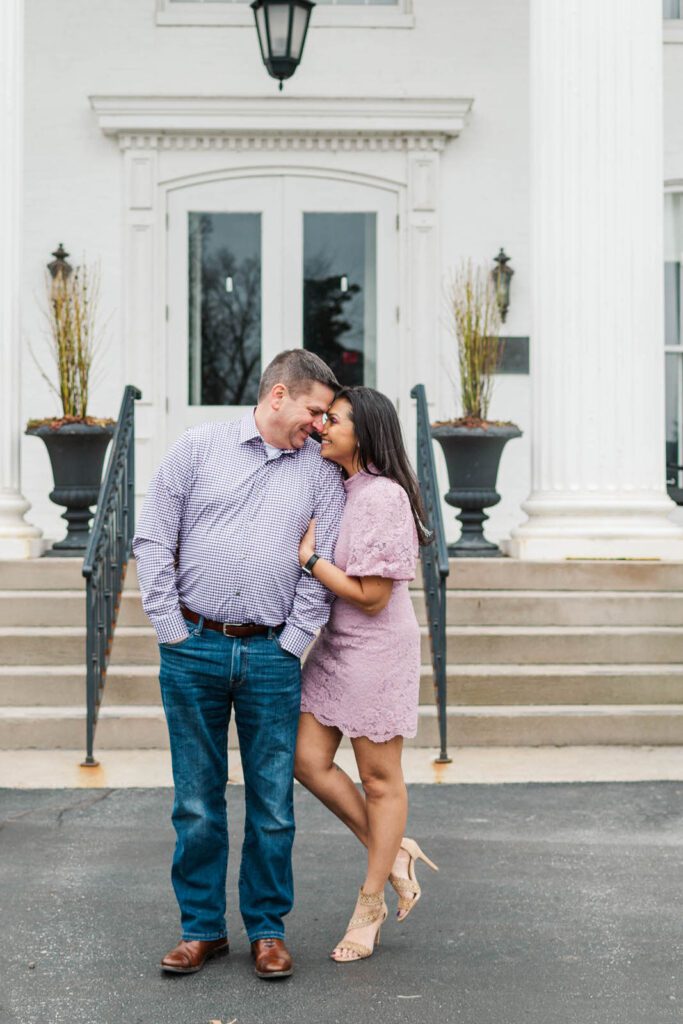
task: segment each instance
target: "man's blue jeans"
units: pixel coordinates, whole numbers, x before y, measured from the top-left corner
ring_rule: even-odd
[[[280,648],[276,633],[248,638],[231,638],[187,621],[190,637],[177,645],[160,644],[162,698],[169,729],[175,790],[173,821],[177,837],[171,877],[181,913],[183,939],[215,940],[226,935],[226,880],[228,840],[225,792],[227,777],[227,734],[231,711],[234,707],[245,781],[246,822],[239,881],[240,908],[250,942],[263,937],[284,937],[283,919],[293,906],[291,853],[295,830],[293,807],[293,765],[300,705],[301,671],[299,659]]]

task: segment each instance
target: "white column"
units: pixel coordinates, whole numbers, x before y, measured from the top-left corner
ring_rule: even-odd
[[[529,519],[513,532],[509,553],[525,559],[559,559],[567,557],[683,558],[683,530],[668,520],[673,507],[665,490],[662,211],[663,206],[661,65],[662,61],[661,4],[648,0],[531,0],[531,186],[533,455],[531,495],[523,507]]]
[[[38,555],[42,552],[41,531],[25,522],[23,517],[30,506],[20,492],[20,452],[22,428],[20,403],[21,375],[20,283],[21,269],[23,130],[23,0],[3,0],[0,4],[0,163],[0,318],[0,558],[24,558]]]

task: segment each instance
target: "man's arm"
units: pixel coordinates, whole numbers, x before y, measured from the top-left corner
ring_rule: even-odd
[[[172,446],[152,480],[140,514],[133,543],[143,607],[154,627],[159,643],[179,641],[188,637],[187,628],[180,610],[176,582],[175,562],[185,498],[190,488],[193,475],[193,449],[190,435],[187,431]]]
[[[318,581],[303,574],[297,586],[291,613],[279,638],[281,647],[300,658],[318,629],[328,621],[333,595]],[[316,543],[319,554],[331,561],[333,557],[345,501],[345,493],[341,477],[336,467],[323,462],[318,476],[316,501],[313,516],[316,521]]]

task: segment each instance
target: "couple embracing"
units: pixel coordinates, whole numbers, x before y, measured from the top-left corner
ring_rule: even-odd
[[[367,849],[367,867],[346,932],[330,955],[341,964],[371,956],[388,913],[383,892],[388,880],[398,896],[398,919],[404,919],[421,896],[414,863],[426,858],[415,841],[404,837],[408,799],[401,769],[402,739],[416,734],[421,639],[407,587],[415,572],[418,543],[426,541],[420,494],[404,448],[395,408],[385,396],[369,388],[340,388],[330,368],[311,352],[292,350],[279,354],[261,376],[257,406],[238,421],[208,423],[185,432],[171,448],[150,485],[133,542],[144,606],[159,640],[161,693],[169,730],[175,791],[173,822],[177,837],[171,876],[181,915],[182,939],[160,962],[168,973],[194,973],[212,956],[227,952],[226,889],[228,838],[225,797],[228,723],[234,710],[244,775],[246,816],[239,881],[240,909],[260,979],[290,976],[293,960],[285,945],[284,918],[292,908],[293,778],[297,779],[339,817]],[[333,762],[343,735],[350,736],[364,792]],[[320,630],[302,670],[300,658]]]

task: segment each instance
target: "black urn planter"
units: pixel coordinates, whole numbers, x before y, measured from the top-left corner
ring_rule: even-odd
[[[62,516],[67,522],[67,533],[64,539],[56,543],[46,552],[46,556],[59,557],[84,557],[90,535],[90,521],[95,513],[90,508],[97,504],[105,454],[115,429],[116,423],[107,424],[67,423],[55,429],[45,425],[27,428],[26,433],[42,438],[47,448],[53,472],[54,487],[49,496],[53,503],[67,507]]]
[[[450,557],[503,557],[499,547],[485,538],[482,526],[488,517],[483,510],[497,504],[501,499],[496,487],[498,469],[503,449],[508,440],[521,436],[521,431],[514,425],[492,425],[486,428],[460,426],[438,425],[431,428],[432,437],[442,446],[446,462],[449,481],[449,492],[444,496],[447,503],[462,510],[456,518],[462,523],[461,537],[447,548]]]

